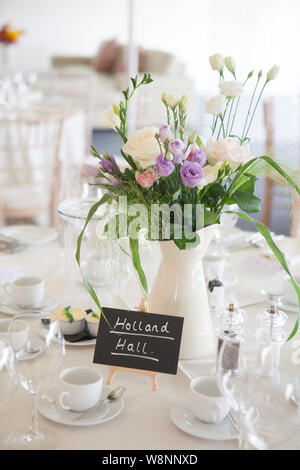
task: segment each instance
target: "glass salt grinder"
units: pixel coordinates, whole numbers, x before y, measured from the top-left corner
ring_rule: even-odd
[[[278,380],[279,376],[279,369],[282,345],[287,341],[287,334],[284,328],[288,319],[287,315],[282,311],[278,309],[273,305],[268,308],[258,311],[257,318],[258,327],[256,331],[256,338],[259,342],[258,365],[258,372],[261,377],[266,378],[270,378]]]
[[[219,329],[217,333],[217,367],[221,367],[223,372],[230,370],[232,375],[239,375],[240,371],[239,368],[240,348],[245,339],[244,326],[247,320],[247,314],[242,310],[235,307],[232,302],[227,308],[220,311],[219,318]],[[224,342],[226,340],[226,345],[223,352],[222,362],[218,365],[218,356]]]

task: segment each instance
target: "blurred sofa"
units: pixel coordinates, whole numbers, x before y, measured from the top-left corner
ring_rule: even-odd
[[[138,73],[141,78],[144,72],[150,72],[154,80],[150,85],[144,86],[139,89],[136,95],[135,102],[136,117],[135,121],[136,127],[143,127],[147,125],[160,125],[165,119],[164,105],[160,104],[160,98],[163,91],[167,91],[179,95],[186,94],[189,98],[189,111],[187,123],[188,127],[193,128],[197,123],[198,112],[194,80],[188,77],[186,73],[186,68],[184,64],[177,60],[173,54],[167,52],[156,50],[143,50],[142,70]],[[91,122],[94,129],[100,129],[106,126],[102,118],[103,112],[114,103],[118,103],[122,96],[120,92],[128,86],[128,77],[124,71],[116,71],[112,73],[98,72],[95,68],[95,57],[69,56],[53,56],[51,60],[53,71],[58,71],[65,74],[88,74],[93,76],[95,88],[92,110]]]

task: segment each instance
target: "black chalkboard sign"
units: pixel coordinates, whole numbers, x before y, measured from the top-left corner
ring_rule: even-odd
[[[103,308],[103,311],[111,327],[111,329],[103,317],[101,318],[98,331],[98,335],[93,362],[103,364],[166,373],[173,374],[177,374],[177,369],[183,322],[183,317],[178,317],[110,308]]]

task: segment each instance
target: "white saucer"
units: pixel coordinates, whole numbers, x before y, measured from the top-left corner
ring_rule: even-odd
[[[52,242],[57,238],[58,234],[56,229],[48,227],[43,227],[32,225],[9,225],[11,226],[6,226],[0,229],[0,234],[6,236],[11,237],[26,245],[33,246],[40,245]]]
[[[193,416],[191,412],[188,398],[186,398],[174,406],[171,411],[171,420],[174,425],[181,430],[193,436],[204,439],[223,441],[237,439],[239,435],[230,420],[228,416],[219,424],[209,424],[201,421]]]
[[[48,396],[57,401],[53,404],[40,398],[38,408],[40,413],[47,418],[52,421],[62,424],[74,426],[86,426],[100,424],[111,420],[120,414],[124,407],[124,402],[122,398],[109,404],[109,408],[107,413],[103,415],[103,407],[96,408],[93,414],[89,413],[86,418],[76,421],[72,420],[81,413],[65,410],[61,407],[57,398],[62,391],[60,387],[58,386],[46,392]],[[105,398],[111,389],[112,388],[103,385],[101,399]]]
[[[287,301],[284,296],[281,296],[276,302],[276,307],[280,308],[278,309],[286,310],[290,312],[297,313],[299,312],[299,306],[297,305],[292,304]]]
[[[46,312],[51,311],[57,307],[59,301],[56,297],[51,295],[45,294],[44,298],[41,303],[40,307],[33,308],[29,308],[21,307],[13,303],[13,302],[8,296],[4,295],[0,295],[0,312],[11,315],[21,314],[25,314],[34,313],[38,315],[42,315]]]

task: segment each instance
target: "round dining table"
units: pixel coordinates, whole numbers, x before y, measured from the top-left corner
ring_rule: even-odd
[[[148,376],[123,371],[117,373],[113,385],[125,385],[127,391],[122,412],[112,420],[101,424],[83,427],[59,424],[49,420],[39,413],[39,427],[46,432],[50,431],[58,437],[58,449],[128,450],[132,449],[157,450],[162,449],[179,450],[238,450],[238,439],[223,441],[201,439],[188,434],[175,427],[170,418],[171,409],[188,395],[190,381],[193,377],[212,374],[214,357],[188,361],[179,361],[177,375],[158,374],[158,389],[152,392],[151,382]],[[235,295],[241,308],[248,314],[246,336],[255,342],[256,313],[271,304],[260,292],[261,288],[271,292],[280,292],[284,273],[267,249],[249,245],[244,249],[227,252],[225,273],[228,279],[226,289],[228,296]],[[61,302],[64,297],[65,283],[68,275],[64,261],[65,251],[62,242],[58,239],[44,245],[28,247],[17,253],[0,253],[0,272],[13,267],[20,269],[26,275],[35,275],[45,279],[47,293],[56,296]],[[20,386],[0,416],[0,449],[4,449],[4,439],[9,433],[26,427],[30,424],[31,403],[29,394]],[[94,346],[67,346],[63,368],[74,366],[91,366],[93,361]],[[296,346],[299,350],[299,334],[285,345],[282,352],[282,365],[300,374],[300,366],[293,359]],[[294,272],[298,271],[297,254],[299,250],[299,240],[283,237],[277,244],[285,252]],[[300,449],[300,429],[284,447],[288,449]],[[297,313],[287,312],[289,318],[287,330],[291,331],[297,317]],[[43,385],[43,391],[59,382],[58,375],[50,378]],[[109,371],[106,365],[94,364],[106,381]],[[243,232],[236,228],[231,232],[245,239],[250,232]],[[9,318],[5,313],[0,313],[0,318]],[[199,299],[199,311],[201,311],[201,299]]]

